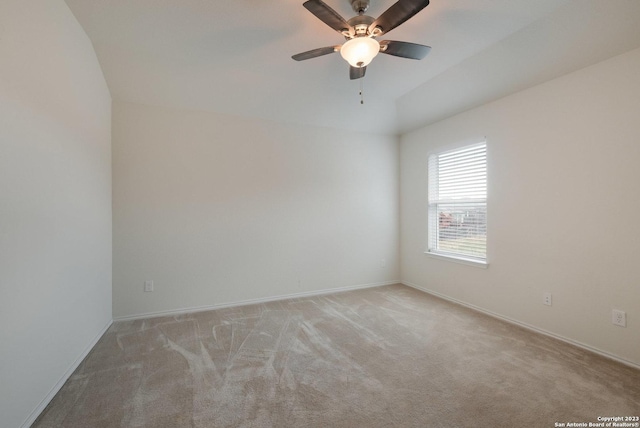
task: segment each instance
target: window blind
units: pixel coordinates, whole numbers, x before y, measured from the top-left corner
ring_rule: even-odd
[[[429,157],[428,171],[429,175],[428,198],[429,207],[428,212],[428,251],[433,253],[482,261],[486,261],[487,179],[486,142],[438,154],[434,154]]]

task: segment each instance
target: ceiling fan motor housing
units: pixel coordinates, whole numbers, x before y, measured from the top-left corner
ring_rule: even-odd
[[[348,23],[355,31],[355,36],[366,36],[368,31],[369,26],[374,22],[375,18],[365,15],[359,15],[349,19]]]

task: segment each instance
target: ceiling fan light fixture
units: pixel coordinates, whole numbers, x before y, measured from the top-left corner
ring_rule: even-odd
[[[364,67],[368,65],[378,53],[380,50],[380,44],[375,39],[366,36],[362,37],[356,37],[345,42],[340,49],[341,56],[353,67]]]

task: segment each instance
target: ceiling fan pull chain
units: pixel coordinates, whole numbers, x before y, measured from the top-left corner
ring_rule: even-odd
[[[361,99],[360,100],[360,104],[362,105],[364,104],[363,95],[363,82],[364,78],[360,78],[359,80],[360,86],[359,94]]]

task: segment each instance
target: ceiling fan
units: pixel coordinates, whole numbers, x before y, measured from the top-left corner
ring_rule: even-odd
[[[430,51],[431,47],[413,43],[389,40],[383,40],[378,42],[375,38],[387,33],[412,17],[429,5],[429,0],[399,0],[376,19],[363,14],[368,9],[370,0],[349,0],[353,9],[358,15],[347,21],[321,0],[308,0],[302,5],[308,10],[327,25],[345,37],[345,44],[318,48],[291,56],[294,60],[301,61],[329,54],[340,51],[341,55],[350,65],[350,79],[358,79],[364,77],[367,66],[378,53],[419,60],[424,58]]]

